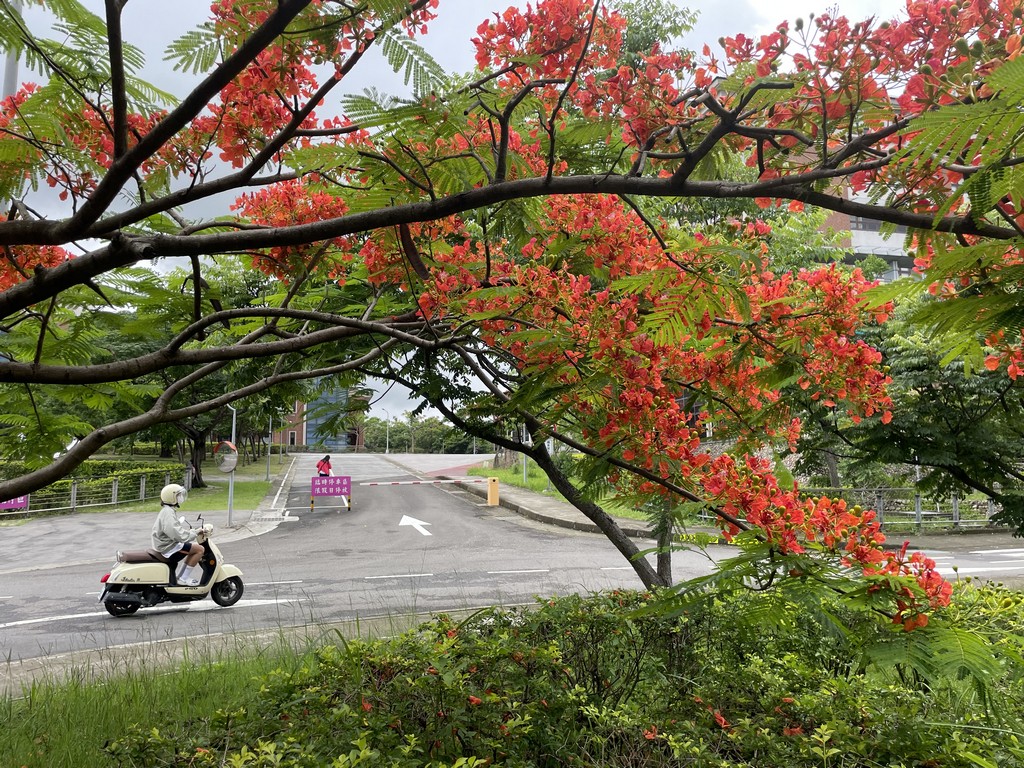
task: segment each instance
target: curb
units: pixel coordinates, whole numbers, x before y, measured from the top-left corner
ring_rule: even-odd
[[[916,532],[911,534],[901,533],[887,533],[882,531],[886,538],[883,548],[887,550],[901,549],[904,541],[910,541],[913,549],[913,539],[925,536],[953,538],[996,533],[1012,534],[1012,528],[1007,526],[984,525]],[[508,500],[499,493],[499,505],[528,519],[538,522],[577,531],[604,534],[598,526],[589,520],[571,520],[539,512],[522,503]],[[622,532],[629,538],[650,539],[654,538],[649,528],[638,526],[635,521],[615,518]],[[463,483],[456,478],[456,487],[480,498],[487,499],[487,490],[475,484]],[[720,537],[720,530],[710,527],[687,527],[683,532],[683,536],[695,533],[704,533]]]
[[[591,521],[570,520],[538,512],[520,503],[503,499],[499,492],[499,506],[514,512],[522,516],[535,521],[577,531],[603,534],[600,528]],[[632,538],[654,539],[653,535],[647,527],[638,527],[634,521],[629,521],[627,525],[617,520],[620,528],[625,535]],[[483,499],[487,499],[487,490],[476,487],[475,484],[456,482],[456,487]]]

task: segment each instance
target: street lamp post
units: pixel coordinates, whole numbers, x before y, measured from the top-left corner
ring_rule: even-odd
[[[270,472],[273,434],[273,416],[270,416],[268,424],[267,462],[266,471],[266,481],[270,481]]]
[[[233,467],[229,475],[228,497],[227,524],[229,528],[232,524],[234,495],[235,471]],[[232,446],[236,446],[236,408],[229,404],[227,406],[231,411],[232,415],[231,438],[231,442]]]
[[[386,409],[382,409],[385,414],[386,414],[387,418],[385,422],[386,432],[386,448],[385,453],[389,455],[390,449],[389,435],[390,421],[390,413]]]

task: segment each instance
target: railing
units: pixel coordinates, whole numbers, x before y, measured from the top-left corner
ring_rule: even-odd
[[[965,500],[956,495],[940,500],[924,497],[913,488],[813,488],[801,487],[800,494],[806,497],[826,497],[845,500],[848,504],[875,510],[883,530],[903,530],[913,528],[919,531],[929,527],[963,529],[990,526],[993,515],[1001,508],[990,498]],[[701,515],[710,520],[711,515]]]
[[[143,474],[123,476],[102,481],[88,478],[74,478],[67,490],[48,487],[29,495],[24,508],[0,510],[0,516],[54,515],[107,507],[132,504],[158,498],[162,488],[172,482],[179,482],[187,489],[191,489],[193,471],[189,468],[175,472],[151,472]]]
[[[801,493],[807,496],[825,496],[845,499],[848,504],[858,504],[867,509],[874,509],[883,528],[905,528],[911,526],[919,530],[928,527],[970,528],[989,526],[992,517],[1000,508],[991,498],[965,500],[954,494],[946,499],[925,498],[913,488],[884,488],[854,489],[802,488]]]

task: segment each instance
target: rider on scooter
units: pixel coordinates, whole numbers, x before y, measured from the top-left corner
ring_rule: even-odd
[[[180,551],[186,554],[178,568],[176,579],[180,586],[199,586],[201,574],[197,566],[205,553],[205,548],[196,541],[196,533],[178,513],[179,506],[187,499],[187,491],[182,485],[170,484],[163,488],[160,494],[162,506],[152,528],[152,547],[167,558]]]

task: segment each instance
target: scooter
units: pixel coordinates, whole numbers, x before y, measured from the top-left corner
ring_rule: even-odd
[[[197,542],[204,545],[205,553],[199,564],[202,574],[198,586],[183,586],[178,584],[175,577],[176,566],[184,556],[180,553],[167,557],[153,549],[139,551],[121,552],[111,571],[102,577],[103,590],[99,599],[110,614],[115,617],[131,616],[143,607],[150,607],[163,602],[182,603],[200,600],[209,595],[216,604],[222,607],[230,607],[239,601],[244,591],[241,569],[223,562],[220,551],[211,539],[213,528],[212,524],[202,524],[201,516],[195,529]]]

